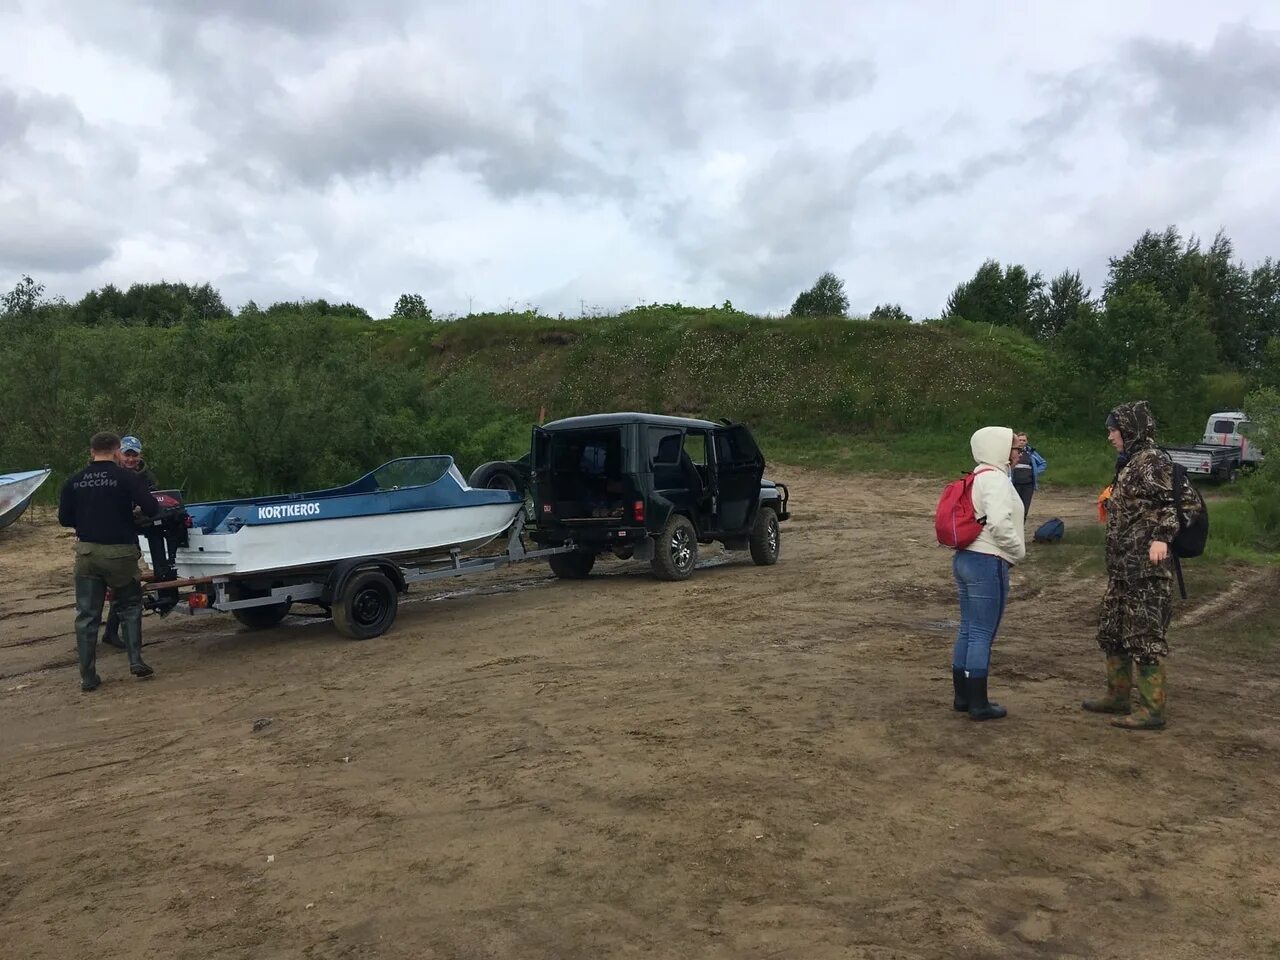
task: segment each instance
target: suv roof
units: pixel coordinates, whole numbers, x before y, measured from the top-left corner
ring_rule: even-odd
[[[612,413],[589,415],[566,418],[543,425],[542,429],[550,431],[604,427],[635,423],[640,423],[679,428],[715,429],[725,424],[698,419],[675,417],[635,412]]]

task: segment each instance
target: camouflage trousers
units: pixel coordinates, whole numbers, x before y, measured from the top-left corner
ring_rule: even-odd
[[[1168,578],[1144,578],[1126,581],[1110,578],[1099,615],[1098,642],[1105,655],[1129,658],[1139,664],[1153,665],[1169,653],[1166,636],[1172,614],[1172,581]]]

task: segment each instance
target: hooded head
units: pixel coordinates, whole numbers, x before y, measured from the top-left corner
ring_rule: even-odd
[[[1142,400],[1120,405],[1110,412],[1106,422],[1107,430],[1114,429],[1119,431],[1123,440],[1125,453],[1132,453],[1135,449],[1154,443],[1156,431],[1156,421],[1147,401]]]
[[[971,436],[971,449],[975,463],[993,466],[1008,471],[1014,436],[1013,429],[1006,427],[990,426],[979,429]]]

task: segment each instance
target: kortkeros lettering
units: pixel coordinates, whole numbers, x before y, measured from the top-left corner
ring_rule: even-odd
[[[299,503],[281,504],[258,507],[257,520],[267,520],[318,515],[320,511],[320,504],[315,501],[310,503]]]

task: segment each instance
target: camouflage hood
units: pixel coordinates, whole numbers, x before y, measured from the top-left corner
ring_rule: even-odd
[[[1109,415],[1106,422],[1108,429],[1118,429],[1124,442],[1125,453],[1132,453],[1138,449],[1155,444],[1156,421],[1146,400],[1118,405]]]

